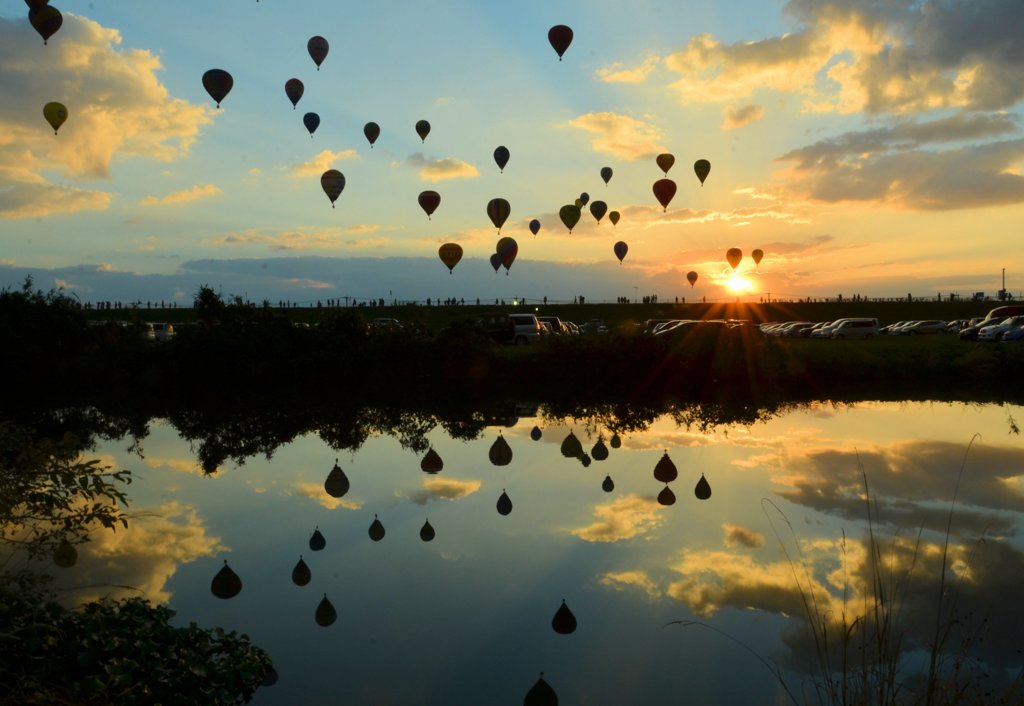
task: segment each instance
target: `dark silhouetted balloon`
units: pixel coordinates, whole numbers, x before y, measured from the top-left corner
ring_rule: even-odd
[[[77,549],[64,537],[58,545],[53,554],[53,561],[55,565],[61,568],[71,568],[77,563],[78,555]]]
[[[364,134],[372,149],[374,144],[378,138],[381,130],[379,125],[375,122],[366,122],[363,129]]]
[[[28,17],[31,25],[44,40],[44,46],[49,38],[59,30],[62,25],[63,17],[59,10],[46,4],[44,4],[37,8],[30,7]]]
[[[674,504],[676,500],[675,494],[667,484],[662,491],[660,491],[657,497],[657,502],[664,506],[669,506]]]
[[[331,169],[324,172],[321,177],[321,185],[323,190],[330,200],[333,208],[335,202],[342,192],[345,186],[346,181],[344,175],[338,170]]]
[[[463,250],[461,246],[455,243],[446,243],[439,247],[439,256],[442,262],[449,268],[450,274],[461,259],[463,255]]]
[[[576,618],[563,599],[561,605],[556,612],[552,620],[552,626],[555,631],[560,634],[570,634],[576,630],[577,626],[577,622]]]
[[[302,81],[296,78],[292,78],[285,82],[285,91],[288,98],[293,105],[293,110],[296,107],[304,92],[304,85]]]
[[[210,69],[203,74],[202,81],[204,87],[219,108],[221,102],[231,90],[233,86],[233,79],[230,73],[221,69]]]
[[[542,432],[540,428],[535,425],[531,430],[530,435],[532,440],[537,441],[542,438]]]
[[[592,215],[599,224],[607,211],[607,205],[604,201],[596,200],[590,204],[589,209]]]
[[[311,580],[311,571],[300,554],[300,558],[293,569],[291,576],[293,583],[298,586],[306,586]]]
[[[727,250],[726,256],[726,260],[734,270],[738,266],[742,259],[742,251],[738,248],[731,248]]]
[[[415,130],[418,136],[420,137],[422,142],[425,142],[426,137],[429,135],[431,128],[430,123],[426,120],[418,120],[415,125]]]
[[[306,112],[303,117],[303,123],[310,134],[311,138],[318,127],[320,123],[320,118],[318,114],[314,112]]]
[[[571,430],[561,443],[560,447],[560,451],[563,456],[567,458],[579,458],[583,453],[582,444]]]
[[[316,65],[318,72],[322,63],[325,59],[329,50],[329,44],[327,40],[321,36],[312,36],[307,43],[307,49],[310,56]]]
[[[581,211],[580,207],[574,204],[568,204],[560,207],[559,215],[561,220],[571,233],[574,226],[579,222],[581,215]]]
[[[601,167],[600,173],[601,177],[606,184],[608,184],[613,175],[613,171],[611,167]]]
[[[67,109],[62,103],[56,102],[49,102],[44,106],[43,111],[44,117],[53,129],[56,136],[58,130],[68,117],[68,113]]]
[[[621,263],[628,251],[628,245],[623,241],[619,241],[614,244],[613,249],[615,254]]]
[[[760,262],[763,258],[764,254],[763,250],[759,249],[754,249],[751,253],[751,257],[755,263],[755,265],[759,265]]]
[[[491,463],[496,466],[504,466],[510,464],[513,456],[510,446],[500,433],[490,447],[488,456]]]
[[[260,684],[263,687],[272,687],[279,681],[279,674],[271,664],[267,669]]]
[[[489,201],[486,208],[487,214],[491,221],[500,233],[501,227],[506,221],[510,214],[510,204],[505,198],[494,198]]]
[[[512,510],[512,502],[504,489],[496,504],[496,507],[499,514],[506,516],[510,514]]]
[[[421,461],[421,470],[426,473],[431,474],[437,474],[443,470],[443,461],[439,454],[432,448],[430,448]]]
[[[602,483],[602,489],[606,492],[611,493],[614,489],[614,483],[609,474],[606,477]]]
[[[584,207],[590,202],[590,195],[586,192],[582,192],[580,195],[579,200]]]
[[[620,211],[611,211],[609,214],[609,218],[613,225],[616,226],[620,219]]]
[[[524,706],[558,706],[558,700],[557,695],[549,684],[543,679],[543,672],[534,685],[527,693],[524,700]]]
[[[428,216],[428,220],[440,204],[441,198],[438,192],[430,190],[425,190],[420,193],[418,197],[418,203],[423,210]]]
[[[677,186],[673,180],[665,178],[655,182],[653,186],[653,192],[659,202],[667,212],[667,207],[676,193]]]
[[[49,0],[25,0],[26,4],[28,7],[29,11],[33,11],[37,10],[49,4]]]
[[[323,534],[319,530],[317,525],[309,540],[309,546],[312,551],[320,551],[324,549],[326,545],[326,540]]]
[[[705,500],[709,499],[712,493],[710,485],[704,476],[704,474],[702,474],[694,489],[695,495],[698,499]]]
[[[705,159],[699,159],[694,164],[694,171],[703,187],[705,180],[709,174],[711,166],[709,161]]]
[[[429,520],[426,520],[420,531],[420,537],[422,541],[426,542],[430,542],[435,538],[436,534],[435,530],[429,522]]]
[[[318,625],[322,627],[327,627],[334,623],[337,618],[337,613],[333,605],[328,599],[325,593],[315,612],[315,620]]]
[[[501,257],[499,253],[495,253],[490,255],[490,263],[496,274],[501,266]]]
[[[588,468],[591,464],[591,458],[588,453],[583,452],[579,458],[580,463],[584,468]]]
[[[654,478],[660,482],[665,483],[669,483],[675,480],[678,476],[678,472],[675,465],[668,455],[666,450],[657,463],[654,469]]]
[[[532,219],[529,224],[529,229],[534,236],[536,236],[541,228],[541,222],[537,219]]]
[[[668,171],[674,166],[675,159],[674,155],[667,153],[663,153],[656,156],[656,162],[659,168],[667,175]]]
[[[505,268],[507,274],[517,255],[518,251],[518,244],[513,238],[502,238],[499,242],[498,253],[501,263]]]
[[[344,472],[340,467],[336,458],[334,466],[329,473],[324,486],[326,491],[331,497],[340,498],[344,496],[350,489],[350,484],[349,480]]]
[[[374,520],[368,528],[368,536],[375,542],[382,540],[385,535],[385,529],[375,513]]]
[[[212,580],[211,587],[212,593],[217,597],[223,599],[230,599],[237,595],[242,590],[242,583],[240,578],[228,565],[225,559],[224,565]]]
[[[561,62],[562,56],[569,47],[573,38],[573,32],[571,28],[565,25],[557,25],[550,28],[548,34],[549,43],[556,52]]]
[[[621,438],[617,433],[614,433],[610,440],[610,444],[611,448],[616,449],[620,448],[622,443]]]
[[[692,288],[698,279],[698,273],[695,271],[689,271],[686,276],[687,280],[691,285]]]
[[[602,461],[607,459],[609,454],[608,449],[602,438],[599,438],[591,450],[591,455],[595,461]]]
[[[507,147],[503,146],[499,146],[494,151],[493,155],[495,162],[502,173],[510,158],[510,153]]]

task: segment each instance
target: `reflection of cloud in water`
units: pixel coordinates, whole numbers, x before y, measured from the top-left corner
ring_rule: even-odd
[[[725,545],[729,547],[737,547],[756,548],[763,547],[765,543],[765,539],[762,534],[754,530],[737,525],[727,524],[723,524],[724,540]]]
[[[410,498],[415,504],[424,505],[433,500],[445,499],[450,500],[456,500],[477,492],[481,486],[481,482],[477,480],[464,481],[448,478],[429,477],[423,479],[423,489],[412,494]]]
[[[657,585],[644,571],[635,571],[609,572],[603,574],[599,580],[600,584],[621,592],[629,588],[635,588],[641,590],[651,599],[661,597],[661,592]]]
[[[159,468],[164,467],[177,472],[186,473],[203,477],[207,477],[212,474],[205,472],[199,460],[193,459],[188,459],[166,458],[147,456],[144,460],[145,464],[151,468]],[[212,471],[213,475],[223,475],[224,471],[220,466]]]
[[[308,482],[295,482],[291,487],[294,494],[311,499],[317,502],[326,509],[331,510],[341,507],[352,510],[359,510],[362,506],[362,502],[344,498],[335,498],[327,494],[322,483],[320,484]]]
[[[74,568],[58,574],[56,586],[69,601],[80,603],[106,596],[114,598],[141,596],[157,602],[168,602],[172,596],[165,588],[166,583],[180,565],[225,550],[218,538],[209,536],[194,507],[176,502],[166,503],[154,509],[134,509],[127,529],[118,526],[116,532],[101,527],[90,535],[90,541],[78,546],[79,560]]]
[[[610,502],[595,506],[594,511],[597,521],[585,527],[572,530],[571,534],[590,542],[614,542],[634,537],[645,533],[658,526],[663,520],[657,513],[661,506],[654,499],[641,497],[635,494],[631,494]]]

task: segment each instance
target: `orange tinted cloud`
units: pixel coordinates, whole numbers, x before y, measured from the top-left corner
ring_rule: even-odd
[[[596,134],[590,145],[595,151],[611,155],[617,158],[629,161],[639,160],[666,151],[662,141],[662,133],[660,129],[650,124],[632,117],[609,112],[587,113],[568,122],[570,126]]]

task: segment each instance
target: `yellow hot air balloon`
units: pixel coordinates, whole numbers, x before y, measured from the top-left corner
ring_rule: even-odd
[[[43,109],[43,115],[54,131],[55,136],[69,115],[67,109],[62,103],[56,102],[48,102]]]

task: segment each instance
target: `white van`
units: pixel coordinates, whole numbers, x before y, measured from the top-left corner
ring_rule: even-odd
[[[836,327],[832,329],[830,336],[833,339],[871,339],[879,335],[879,327],[877,318],[848,318],[839,323]]]

